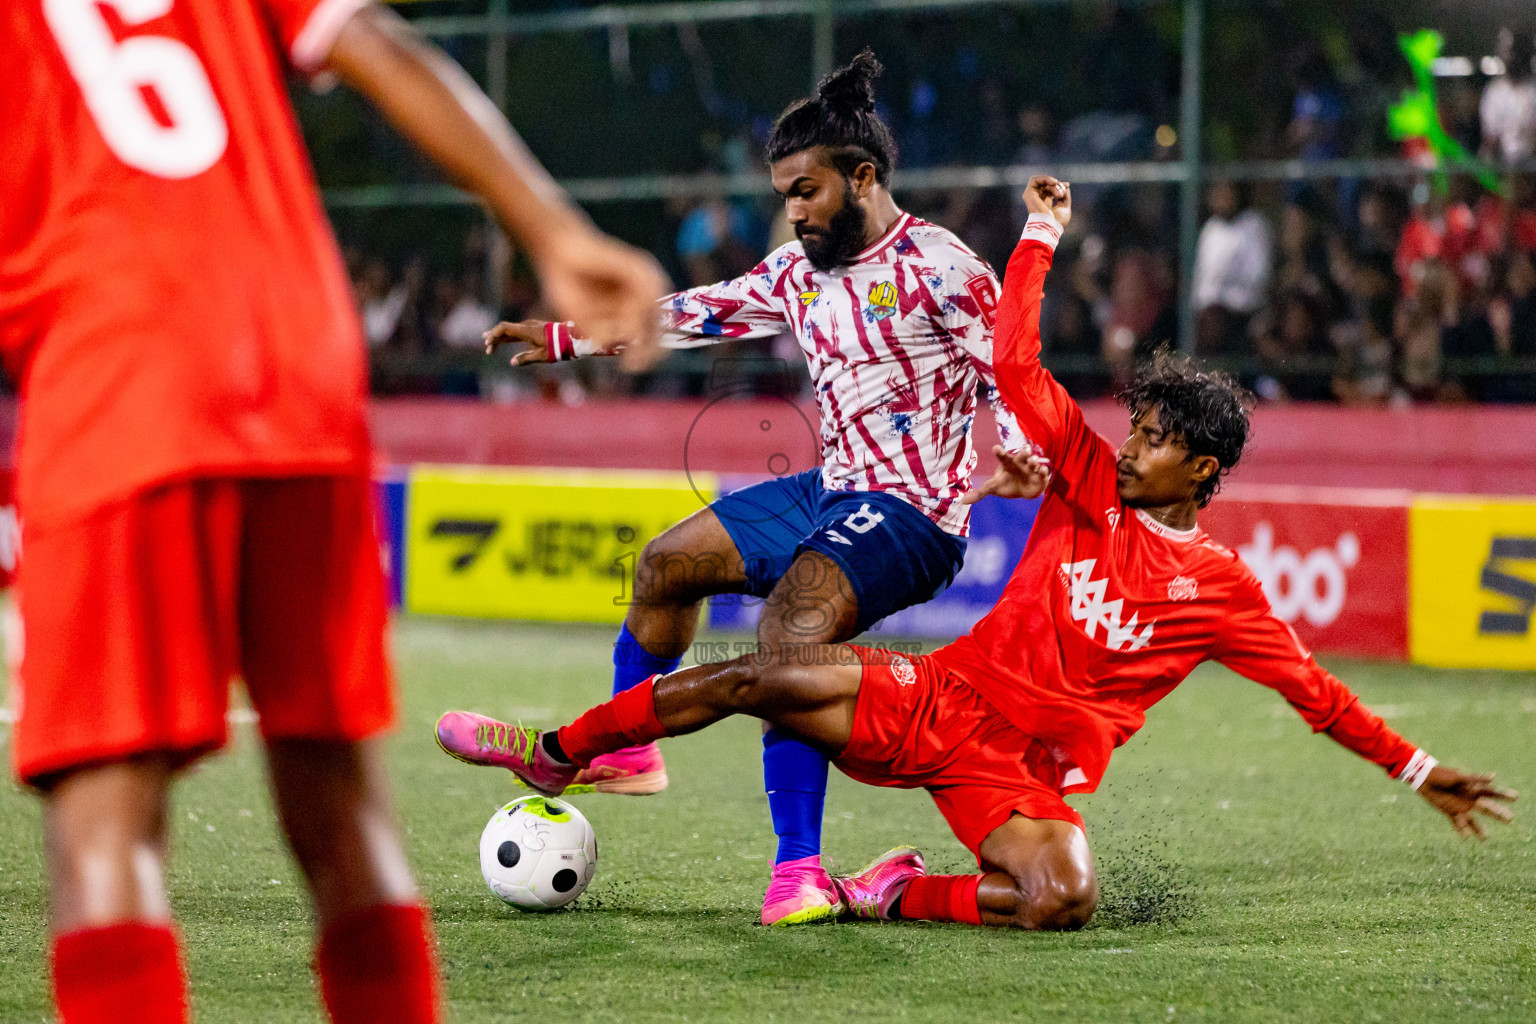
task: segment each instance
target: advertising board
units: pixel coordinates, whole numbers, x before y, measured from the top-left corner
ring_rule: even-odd
[[[1200,514],[1200,524],[1215,541],[1235,550],[1259,580],[1277,616],[1292,626],[1303,643],[1315,651],[1402,661],[1408,657],[1408,590],[1405,569],[1408,548],[1409,496],[1402,492],[1290,487],[1230,487]]]
[[[1536,632],[1531,625],[1536,606],[1536,502],[1455,496],[1417,498],[1412,506],[1409,575],[1411,595],[1410,652],[1414,663],[1447,667],[1536,669]]]
[[[677,473],[643,473],[431,467],[417,467],[412,473],[406,512],[404,605],[411,612],[474,617],[501,617],[553,621],[621,622],[633,594],[633,573],[640,551],[651,538],[701,507],[713,495],[714,479]]]

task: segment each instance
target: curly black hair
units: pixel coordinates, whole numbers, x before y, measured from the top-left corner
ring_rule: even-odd
[[[884,69],[867,47],[847,64],[825,76],[817,86],[816,95],[793,102],[778,118],[767,145],[767,157],[770,163],[818,145],[828,148],[832,165],[848,178],[865,161],[874,165],[877,183],[887,185],[898,151],[890,129],[876,113],[873,83]]]
[[[1161,429],[1184,444],[1190,457],[1213,456],[1219,464],[1218,471],[1200,484],[1195,495],[1200,508],[1205,508],[1220,489],[1220,480],[1238,464],[1247,442],[1255,397],[1226,373],[1201,371],[1193,361],[1162,347],[1117,396],[1135,420],[1155,408]]]

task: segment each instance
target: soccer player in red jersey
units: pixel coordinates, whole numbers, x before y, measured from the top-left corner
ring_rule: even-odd
[[[554,732],[521,731],[513,740],[526,755],[512,769],[535,789],[556,792],[591,758],[621,747],[690,732],[736,713],[765,719],[825,751],[848,776],[877,785],[926,788],[984,873],[966,876],[926,876],[918,852],[899,848],[839,884],[854,915],[876,919],[914,918],[1040,929],[1080,928],[1096,908],[1097,889],[1083,822],[1062,796],[1095,789],[1113,752],[1142,726],[1146,712],[1203,661],[1215,660],[1280,693],[1312,726],[1411,785],[1464,835],[1484,836],[1474,811],[1508,822],[1514,793],[1494,787],[1490,776],[1453,771],[1399,736],[1317,663],[1270,608],[1257,581],[1234,553],[1200,531],[1196,517],[1242,452],[1248,429],[1248,396],[1229,379],[1166,356],[1144,371],[1123,396],[1132,416],[1131,434],[1118,449],[1086,427],[1080,408],[1040,364],[1039,314],[1044,278],[1071,210],[1068,189],[1052,177],[1033,178],[1025,196],[1031,215],[1007,272],[994,340],[998,388],[1038,451],[1020,458],[999,451],[1000,467],[983,489],[1016,497],[1047,489],[1023,556],[997,606],[966,635],[929,656],[912,658],[850,646],[761,647],[757,655],[656,677]]]
[[[259,715],[279,817],[310,887],[320,937],[316,958],[325,1005],[338,1023],[440,1019],[428,925],[392,818],[375,738],[395,715],[384,645],[386,611],[371,507],[366,372],[360,322],[287,98],[284,72],[329,70],[358,89],[488,207],[533,256],[551,301],[607,341],[655,340],[654,304],[665,284],[652,259],[601,235],[557,189],[465,73],[388,11],[357,0],[15,0],[0,6],[0,136],[0,355],[22,395],[18,485],[27,548],[17,589],[26,647],[12,690],[15,771],[42,794],[50,890],[54,995],[65,1024],[166,1024],[187,1020],[186,984],[162,875],[168,790],[178,770],[225,743],[229,681],[240,674]]]

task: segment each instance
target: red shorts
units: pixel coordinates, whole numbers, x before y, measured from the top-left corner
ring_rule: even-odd
[[[1020,731],[974,689],[927,658],[853,646],[864,665],[849,744],[835,763],[847,776],[875,786],[927,789],[959,841],[980,859],[979,848],[984,839],[1016,813],[1029,818],[1067,821],[1083,829],[1083,819],[1062,798],[1059,766],[1042,743]]]
[[[183,764],[224,744],[231,677],[242,676],[265,738],[363,739],[389,727],[394,716],[385,647],[386,607],[369,480],[360,477],[314,476],[270,479],[218,478],[169,483],[100,509],[73,524],[26,534],[18,587],[25,653],[13,689],[15,770],[23,782],[47,784],[48,777],[83,765],[165,752]]]

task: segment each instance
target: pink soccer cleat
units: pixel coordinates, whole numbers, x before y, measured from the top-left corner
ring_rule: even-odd
[[[547,796],[560,796],[580,772],[576,765],[556,761],[547,754],[540,742],[541,731],[510,725],[472,712],[450,711],[440,717],[435,728],[436,741],[444,752],[468,764],[506,768],[529,788]]]
[[[900,846],[884,854],[855,875],[834,878],[833,881],[854,918],[869,920],[889,920],[891,908],[913,878],[925,875],[925,864],[922,854],[911,846]]]
[[[657,744],[653,742],[640,746],[627,748],[594,758],[589,767],[581,771],[567,792],[591,792],[633,795],[651,795],[666,789],[669,782],[663,758]]]
[[[823,869],[819,855],[776,863],[764,900],[761,916],[762,924],[772,926],[790,926],[835,919],[845,911],[846,905],[828,873]]]

